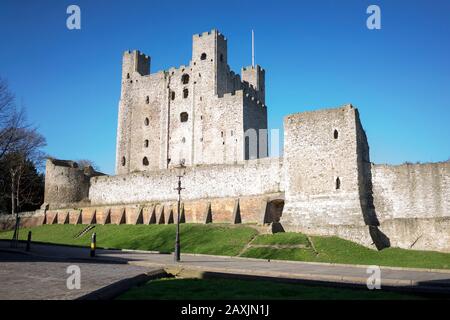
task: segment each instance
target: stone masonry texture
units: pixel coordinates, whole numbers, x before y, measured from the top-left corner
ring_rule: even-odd
[[[150,57],[136,51],[124,53],[122,68],[122,86],[119,110],[117,137],[116,174],[124,174],[139,171],[150,171],[169,168],[183,162],[187,165],[233,163],[247,159],[268,156],[265,146],[267,138],[255,134],[258,153],[249,153],[249,138],[244,138],[247,129],[258,130],[267,130],[267,109],[265,105],[265,71],[259,66],[243,68],[243,78],[231,71],[227,59],[227,39],[217,30],[194,35],[192,41],[192,58],[189,64],[156,73],[150,73]]]

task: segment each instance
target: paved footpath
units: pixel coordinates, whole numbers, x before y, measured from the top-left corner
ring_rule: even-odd
[[[95,283],[96,288],[103,283],[108,284],[119,279],[147,271],[163,268],[175,268],[205,272],[274,277],[301,280],[312,280],[339,283],[348,283],[365,285],[370,274],[367,273],[367,266],[355,266],[319,263],[271,261],[256,259],[250,259],[204,255],[182,254],[182,262],[174,264],[173,255],[139,251],[111,250],[97,250],[96,258],[89,258],[89,248],[83,248],[51,245],[33,244],[31,256],[43,259],[63,259],[69,261],[78,261],[82,266],[82,275],[86,274],[85,281]],[[425,291],[450,292],[450,270],[427,270],[396,268],[381,267],[381,285],[388,286],[420,288]],[[14,275],[22,274],[13,271],[21,265],[29,265],[18,262],[2,261],[0,252],[0,298],[5,298],[5,281],[19,287],[27,282]],[[37,278],[52,283],[51,277],[57,273],[64,278],[64,287],[66,278],[65,269],[67,263],[60,263],[41,276],[41,271],[35,275],[30,275],[31,280]],[[6,242],[0,242],[0,251],[10,245]],[[72,294],[68,293],[54,297],[73,298]],[[44,270],[47,265],[42,265],[39,270]]]
[[[45,258],[4,251],[0,247],[0,300],[62,300],[75,299],[125,279],[130,279],[147,273],[156,269],[125,264],[107,263],[103,262],[74,260],[66,259],[62,260]],[[80,269],[80,289],[69,289],[67,286],[67,279],[71,275],[67,273],[67,268],[72,265],[77,265]]]

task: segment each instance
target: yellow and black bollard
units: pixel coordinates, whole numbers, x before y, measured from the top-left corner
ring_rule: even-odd
[[[30,251],[31,247],[32,232],[30,231],[29,230],[28,234],[26,246],[26,251]]]
[[[90,255],[91,257],[95,257],[96,243],[96,233],[93,233],[92,235],[91,242]]]

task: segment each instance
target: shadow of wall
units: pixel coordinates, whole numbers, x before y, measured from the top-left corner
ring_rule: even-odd
[[[356,109],[357,148],[358,176],[358,184],[359,188],[360,202],[364,223],[368,226],[370,235],[376,248],[379,250],[390,246],[390,240],[379,228],[380,223],[376,213],[376,210],[374,204],[373,193],[372,174],[371,170],[372,166],[370,160],[369,151],[369,147],[366,134],[360,122],[358,111]]]

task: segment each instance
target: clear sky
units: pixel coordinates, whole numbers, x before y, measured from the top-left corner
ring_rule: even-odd
[[[188,63],[191,57],[191,35],[217,28],[228,38],[229,64],[238,73],[242,66],[251,64],[251,29],[255,30],[256,62],[266,68],[266,84],[269,124],[270,128],[282,128],[283,117],[288,114],[351,103],[358,108],[368,137],[372,162],[397,164],[406,161],[414,162],[444,161],[450,158],[450,0],[418,1],[377,1],[349,0],[345,1],[223,0],[170,1],[98,0],[81,1],[45,0],[36,1],[0,0],[0,76],[7,78],[20,103],[26,107],[29,119],[48,140],[46,152],[55,157],[65,159],[91,159],[106,173],[114,173],[117,113],[120,90],[121,60],[122,52],[128,49],[138,49],[152,57],[152,72]],[[67,6],[75,3],[81,7],[81,30],[66,29]],[[366,26],[367,8],[372,3],[381,7],[381,30],[369,30]]]

